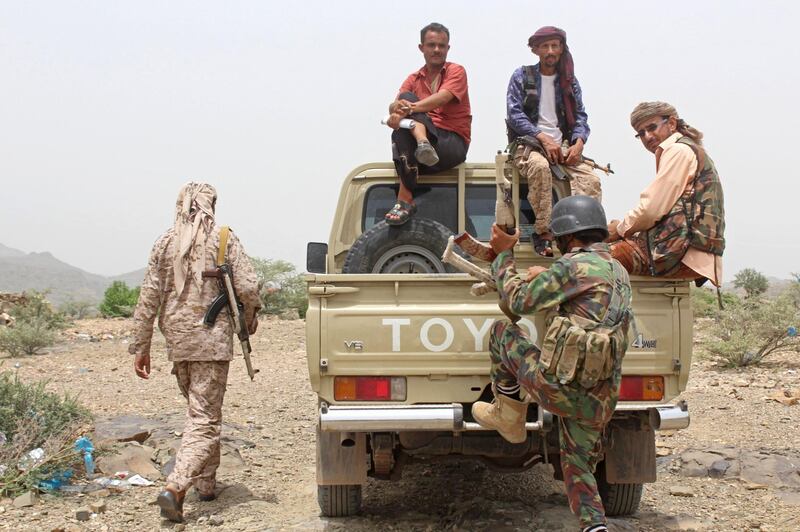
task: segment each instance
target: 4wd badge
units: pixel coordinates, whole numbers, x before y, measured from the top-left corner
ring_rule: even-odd
[[[643,334],[639,334],[634,340],[631,344],[631,346],[640,349],[656,349],[657,341],[656,339],[645,339]]]

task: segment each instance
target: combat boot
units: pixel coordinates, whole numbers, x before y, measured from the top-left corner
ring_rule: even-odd
[[[511,443],[523,443],[527,437],[525,426],[528,403],[515,400],[501,394],[497,394],[493,403],[479,402],[474,403],[472,407],[472,414],[475,420],[483,427],[497,430],[502,437]]]
[[[164,490],[157,496],[157,503],[161,510],[161,517],[177,523],[183,522],[183,504],[185,496],[185,491],[179,491],[174,484],[168,483]]]

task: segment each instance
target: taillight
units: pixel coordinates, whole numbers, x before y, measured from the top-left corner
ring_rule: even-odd
[[[334,380],[334,398],[338,401],[404,401],[406,397],[406,377],[345,377],[337,376]]]
[[[619,396],[619,400],[624,401],[659,401],[663,399],[664,395],[664,380],[663,376],[623,376],[620,388]]]

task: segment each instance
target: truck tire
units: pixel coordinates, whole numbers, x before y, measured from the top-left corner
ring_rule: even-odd
[[[596,478],[599,492],[607,516],[625,516],[634,514],[638,509],[641,500],[643,488],[643,484],[639,483],[626,483],[612,484],[607,482],[605,472],[605,463],[600,463],[597,468]]]
[[[454,273],[458,271],[440,260],[452,233],[447,227],[431,219],[413,217],[401,226],[391,226],[382,221],[365,232],[354,242],[347,255],[343,267],[343,273]]]
[[[323,517],[339,517],[355,515],[360,511],[362,496],[362,489],[361,485],[318,485],[318,503]]]

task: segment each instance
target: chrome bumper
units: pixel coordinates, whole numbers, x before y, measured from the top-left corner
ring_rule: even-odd
[[[474,422],[468,422],[463,420],[463,406],[458,403],[443,405],[361,405],[357,406],[323,405],[320,409],[320,426],[322,431],[339,432],[387,432],[410,431],[448,431],[457,432],[489,430]],[[539,421],[525,423],[528,431],[539,431],[551,416],[540,409]]]
[[[320,409],[320,429],[326,432],[389,432],[412,431],[446,431],[459,432],[488,430],[476,423],[464,421],[463,407],[460,403],[428,405],[362,405],[354,406],[328,405],[323,403]],[[685,404],[682,402],[677,405],[639,405],[635,408],[631,405],[626,405],[617,411],[647,411],[651,426],[656,430],[679,430],[689,426],[689,414]],[[531,431],[549,430],[552,424],[552,414],[539,408],[538,421],[526,423],[526,430]]]

